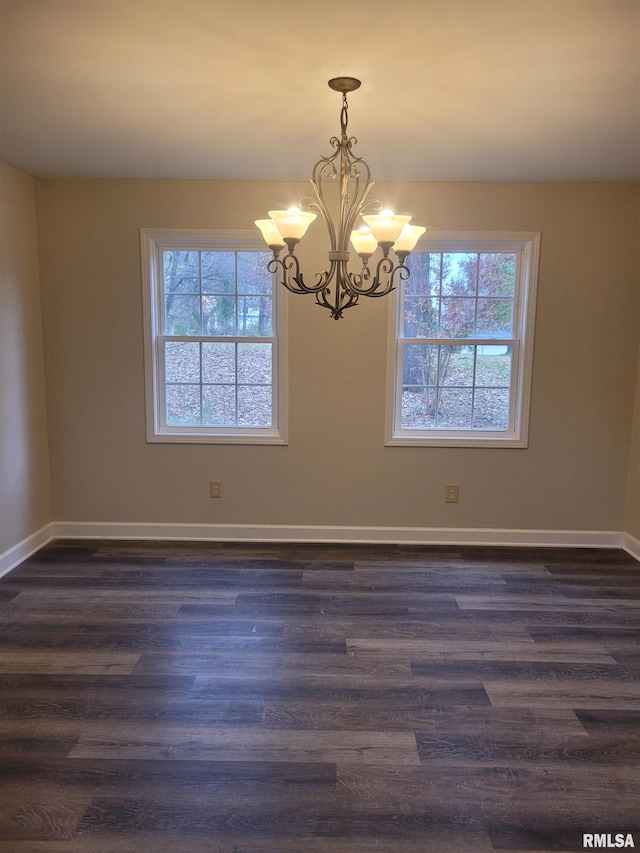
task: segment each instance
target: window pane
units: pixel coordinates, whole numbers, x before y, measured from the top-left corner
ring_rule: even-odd
[[[439,360],[439,385],[472,387],[474,372],[474,356],[472,347],[463,347],[441,346]]]
[[[165,305],[165,332],[169,335],[179,336],[200,334],[201,329],[200,306],[200,298],[195,296],[167,295]]]
[[[234,335],[236,330],[235,323],[235,298],[232,296],[202,296],[203,323],[203,333],[208,335],[217,336]]]
[[[163,251],[164,282],[165,295],[172,293],[186,293],[195,294],[199,293],[199,253],[195,251],[173,251]]]
[[[471,389],[449,388],[440,388],[438,395],[437,424],[438,429],[466,429],[471,427],[472,411],[472,397],[473,393]]]
[[[255,344],[251,343],[238,343],[238,384],[272,384],[272,345],[264,343]]]
[[[235,383],[235,343],[202,343],[202,381],[209,383]]]
[[[404,386],[402,391],[401,412],[401,427],[412,429],[428,429],[435,427],[435,410],[436,388],[423,388],[412,386]]]
[[[175,382],[184,383],[193,382],[200,383],[200,343],[192,343],[167,342],[165,346],[165,369],[166,381],[171,383]]]
[[[435,297],[406,297],[404,313],[404,336],[409,337],[437,337],[439,325],[439,299]]]
[[[478,293],[482,296],[497,296],[513,298],[515,293],[516,255],[509,253],[481,253],[479,264],[479,282]]]
[[[438,347],[434,345],[424,345],[411,344],[403,346],[403,385],[435,386],[437,382],[438,370]]]
[[[402,428],[427,429],[506,429],[508,419],[511,369],[511,348],[499,346],[447,346],[408,344],[403,346],[403,381],[401,407],[401,424]],[[497,407],[493,415],[488,408],[493,403]],[[474,397],[474,387],[480,390],[480,397]],[[474,409],[474,399],[478,399],[480,408]]]
[[[273,286],[273,275],[268,271],[267,266],[272,257],[268,252],[240,252],[238,256],[238,294],[252,294],[271,295]]]
[[[167,384],[166,389],[166,421],[169,426],[183,426],[200,425],[200,385],[171,385]]]
[[[491,346],[479,346],[477,355],[475,383],[477,387],[510,387],[511,377],[511,347]]]
[[[271,336],[272,332],[272,297],[238,297],[238,335]]]
[[[477,336],[497,336],[510,337],[512,329],[513,301],[509,299],[495,298],[479,298],[477,308],[476,331]]]
[[[202,258],[202,293],[229,294],[235,293],[236,272],[235,265],[235,252],[225,252],[221,251],[211,252],[201,252]]]
[[[465,338],[473,335],[474,329],[475,299],[471,298],[442,298],[442,307],[441,328],[443,333],[448,337]]]
[[[271,387],[259,386],[239,386],[238,391],[238,426],[270,427],[272,423],[272,398]]]
[[[442,295],[460,296],[467,295],[474,295],[476,291],[477,271],[477,253],[442,253]]]
[[[474,405],[473,428],[478,429],[507,430],[508,426],[509,414],[509,389],[478,389],[475,393]]]
[[[202,392],[203,400],[203,412],[202,417],[203,425],[210,426],[236,426],[235,399],[235,387],[231,385],[205,385]]]
[[[407,265],[411,274],[405,286],[406,295],[439,295],[440,288],[441,255],[437,253],[423,253],[419,252],[408,256]]]

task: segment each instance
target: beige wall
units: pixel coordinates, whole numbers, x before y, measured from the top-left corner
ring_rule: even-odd
[[[253,218],[309,192],[305,185],[237,183],[47,179],[37,181],[37,194],[53,493],[53,517],[58,521],[351,525],[572,530],[623,530],[639,332],[638,254],[634,242],[640,187],[627,184],[411,184],[376,188],[376,196],[438,230],[541,230],[542,236],[530,438],[529,449],[384,448],[383,444],[388,300],[366,300],[336,323],[308,297],[290,297],[290,444],[286,447],[149,445],[145,441],[139,228],[154,227],[252,229]],[[306,239],[312,272],[322,260],[324,236],[319,223]],[[460,504],[444,503],[444,484],[460,483]],[[223,499],[209,499],[208,480],[223,481]]]
[[[8,551],[51,521],[48,448],[47,441],[36,225],[34,179],[0,162],[0,555]]]

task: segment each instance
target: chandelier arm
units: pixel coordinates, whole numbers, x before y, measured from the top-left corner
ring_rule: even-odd
[[[383,290],[378,291],[376,288],[375,291],[367,295],[374,297],[379,297],[386,296],[395,289],[400,281],[406,281],[410,276],[410,270],[402,263],[394,267],[392,270],[386,285]]]
[[[289,253],[282,258],[273,258],[268,265],[269,273],[276,274],[280,271],[280,283],[291,292],[297,294],[306,294],[317,293],[325,289],[333,276],[333,263],[328,272],[316,273],[316,283],[312,285],[307,285],[301,272],[298,259],[293,253]]]
[[[406,282],[410,277],[411,273],[409,269],[405,264],[405,261],[408,253],[403,253],[400,256],[400,262],[392,272],[391,282],[391,290],[395,289],[400,282]]]
[[[358,296],[361,295],[366,295],[368,288],[364,283],[369,281],[371,278],[371,269],[366,265],[364,265],[359,273],[349,272],[347,278],[345,285],[349,292]]]
[[[388,257],[383,257],[378,261],[374,275],[362,276],[361,280],[363,284],[359,285],[356,276],[350,276],[350,283],[356,293],[363,296],[375,296],[384,283],[384,288],[388,293],[392,288],[388,286],[393,276],[394,266],[392,259]],[[369,284],[362,286],[366,280]]]
[[[394,266],[392,259],[388,257],[382,257],[376,267],[375,275],[371,279],[371,273],[365,265],[360,274],[349,273],[349,289],[359,296],[380,297],[387,295],[395,289],[400,281],[406,281],[410,276],[410,271],[404,263],[404,257],[400,263]],[[366,287],[365,282],[370,282]]]

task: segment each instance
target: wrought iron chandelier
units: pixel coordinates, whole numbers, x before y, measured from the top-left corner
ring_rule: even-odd
[[[348,116],[347,94],[359,88],[362,82],[352,77],[338,77],[327,81],[331,89],[342,93],[341,136],[329,139],[334,153],[322,158],[315,164],[310,181],[314,197],[302,199],[296,208],[269,211],[269,218],[255,221],[274,256],[268,265],[270,273],[279,273],[280,283],[294,294],[315,294],[317,303],[329,310],[334,319],[340,319],[346,309],[356,305],[361,296],[382,297],[391,292],[399,280],[406,280],[410,273],[405,263],[407,257],[427,228],[409,225],[411,217],[407,215],[396,215],[377,201],[369,201],[368,197],[373,185],[370,169],[364,158],[353,155],[353,147],[358,141],[347,134]],[[326,224],[330,240],[329,269],[316,275],[315,283],[306,284],[294,249],[316,217],[318,212]],[[337,183],[339,191],[337,224],[334,220],[325,190],[329,182]],[[349,240],[363,265],[358,273],[349,271]],[[369,265],[369,261],[379,247],[382,253],[373,272]],[[355,228],[359,216],[365,224]],[[280,253],[286,245],[287,253],[280,259]],[[397,263],[389,256],[392,249],[397,259]]]

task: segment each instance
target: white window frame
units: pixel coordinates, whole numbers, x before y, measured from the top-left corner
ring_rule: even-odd
[[[274,326],[271,337],[229,337],[228,342],[270,342],[273,347],[273,413],[272,426],[263,428],[255,427],[170,426],[166,424],[163,337],[161,333],[164,324],[163,285],[163,250],[235,251],[265,251],[264,242],[259,235],[244,231],[161,229],[140,229],[143,300],[145,372],[146,437],[148,442],[171,443],[238,444],[287,444],[287,304],[283,288],[278,287],[274,278],[272,319]]]
[[[506,430],[495,431],[475,429],[459,430],[429,429],[411,429],[401,426],[401,412],[403,376],[402,349],[404,343],[439,343],[434,338],[403,338],[404,296],[404,283],[400,285],[392,296],[389,320],[385,446],[475,447],[524,448],[528,446],[535,317],[540,245],[540,232],[475,232],[428,232],[416,247],[415,252],[505,252],[517,254],[514,309],[513,337],[498,342],[512,347],[512,363],[509,422]],[[490,343],[480,339],[471,339],[468,344]]]

